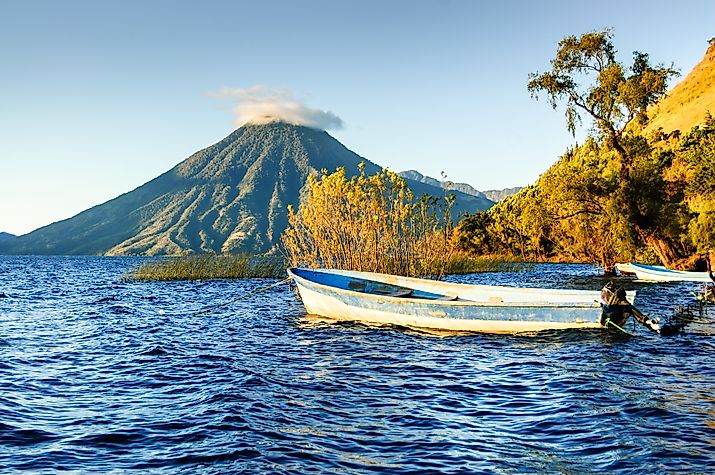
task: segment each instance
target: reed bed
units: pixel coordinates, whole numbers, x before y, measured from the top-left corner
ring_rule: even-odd
[[[289,225],[282,237],[284,251],[291,266],[321,267],[346,270],[366,271],[409,276],[442,275],[435,267],[443,268],[439,259],[443,254],[447,235],[437,214],[436,207],[428,198],[417,200],[401,177],[386,170],[371,176],[365,174],[362,165],[358,176],[347,178],[344,167],[329,175],[325,170],[321,176],[309,176],[306,188],[307,192],[298,209],[289,208]]]
[[[281,257],[261,257],[246,255],[223,256],[203,255],[197,256],[171,257],[146,263],[131,271],[123,279],[129,281],[165,281],[255,278],[279,278],[284,276],[286,265]],[[444,266],[444,275],[453,275],[483,272],[497,272],[520,271],[532,264],[514,261],[509,261],[502,257],[477,257],[459,253],[451,256]],[[434,275],[442,271],[442,261],[424,265],[424,275]]]
[[[244,254],[238,255],[201,255],[173,257],[146,263],[131,271],[125,276],[125,280],[136,281],[164,281],[254,278],[277,278],[285,276],[285,263],[281,257],[269,256],[255,256]]]
[[[283,250],[289,266],[314,267],[375,272],[389,274],[440,279],[447,274],[508,270],[503,259],[472,257],[458,250],[451,215],[454,199],[452,194],[443,199],[428,197],[415,197],[404,179],[387,170],[368,177],[361,166],[359,175],[348,178],[342,168],[331,174],[323,171],[322,176],[309,176],[304,198],[297,210],[289,206],[289,225],[282,237]]]
[[[450,256],[445,265],[445,274],[454,275],[484,272],[518,272],[531,270],[533,263],[518,261],[502,256],[472,256],[461,252]]]

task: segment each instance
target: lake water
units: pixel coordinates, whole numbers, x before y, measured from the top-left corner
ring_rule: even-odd
[[[139,283],[121,282],[121,275],[141,261],[136,258],[0,257],[0,472],[5,473],[122,473],[409,473],[715,473],[715,327],[714,318],[689,326],[684,333],[667,339],[636,327],[634,337],[591,331],[547,332],[529,336],[481,335],[432,335],[404,329],[311,321],[287,284],[197,317],[191,313],[268,285],[276,280]],[[465,282],[599,289],[604,283],[595,267],[584,265],[537,265],[527,272],[473,275],[453,278]],[[636,304],[648,313],[665,313],[690,301],[699,284],[628,284],[639,291]]]

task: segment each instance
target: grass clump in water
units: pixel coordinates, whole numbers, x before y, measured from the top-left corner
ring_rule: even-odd
[[[253,256],[245,254],[238,255],[203,255],[174,257],[146,263],[131,271],[125,276],[125,280],[138,281],[159,281],[192,280],[255,278],[273,278],[284,277],[285,267],[283,258],[271,256]]]
[[[482,272],[517,272],[530,270],[532,264],[513,260],[511,260],[507,257],[499,256],[473,256],[463,252],[457,252],[449,257],[445,266],[445,274],[466,274]]]

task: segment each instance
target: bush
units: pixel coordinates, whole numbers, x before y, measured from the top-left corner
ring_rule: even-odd
[[[342,167],[330,175],[324,170],[321,176],[310,176],[307,183],[307,193],[298,210],[289,207],[289,225],[282,237],[282,244],[289,264],[293,266],[322,267],[337,269],[378,272],[397,275],[441,277],[455,248],[452,237],[451,208],[455,199],[452,194],[443,200],[426,196],[416,199],[403,178],[386,169],[372,176],[366,176],[362,165],[358,175],[348,179]]]

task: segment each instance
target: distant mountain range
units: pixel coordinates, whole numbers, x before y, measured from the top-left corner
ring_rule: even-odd
[[[14,238],[17,237],[13,234],[12,234],[5,232],[0,232],[0,241],[8,239]]]
[[[358,163],[364,162],[367,174],[378,172],[382,168],[351,151],[324,131],[282,123],[261,125],[247,125],[238,129],[219,142],[195,153],[165,173],[132,191],[80,213],[73,217],[38,229],[26,235],[0,241],[0,254],[48,254],[169,255],[197,253],[263,252],[275,246],[287,224],[287,205],[298,205],[302,188],[309,174],[325,169],[332,171],[342,166],[350,176],[358,173]],[[455,213],[480,211],[490,208],[494,203],[483,196],[457,192]],[[408,179],[408,184],[417,195],[442,196],[447,192],[440,187]]]
[[[482,193],[493,202],[497,202],[509,196],[517,194],[524,187],[511,187],[513,188],[508,188],[497,190],[487,190]]]
[[[487,199],[494,203],[508,196],[518,193],[523,187],[508,188],[500,190],[490,190],[482,192],[470,185],[465,183],[457,183],[447,180],[441,181],[432,177],[426,176],[415,170],[399,171],[399,175],[405,178],[445,189],[456,191],[477,197]]]

